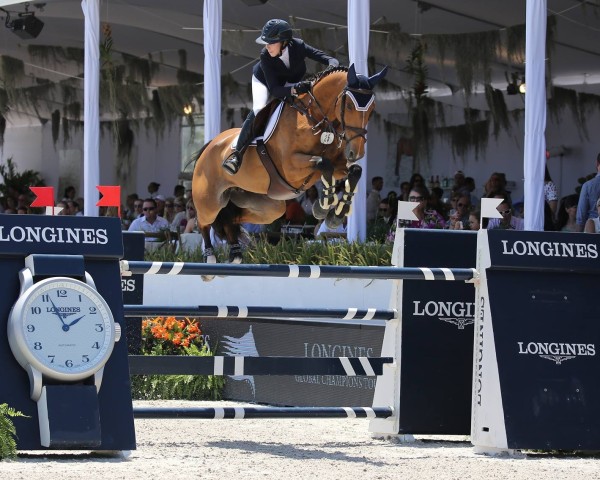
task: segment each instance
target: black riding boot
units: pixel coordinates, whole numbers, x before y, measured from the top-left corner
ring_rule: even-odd
[[[222,164],[223,168],[231,175],[235,175],[239,170],[242,164],[243,155],[252,138],[252,128],[255,115],[253,111],[251,111],[243,123],[234,151],[226,158]]]

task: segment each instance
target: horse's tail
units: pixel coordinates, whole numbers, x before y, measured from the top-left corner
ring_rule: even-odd
[[[211,142],[212,141],[209,141],[201,147],[201,149],[192,153],[183,170],[184,171],[186,171],[187,167],[193,162],[194,162],[194,167],[196,162],[197,162],[201,155]]]
[[[212,226],[218,236],[222,238],[226,238],[225,230],[225,226],[228,225],[231,227],[234,238],[238,238],[241,232],[239,221],[242,211],[242,209],[230,201],[229,201],[227,205],[220,211],[212,224]]]

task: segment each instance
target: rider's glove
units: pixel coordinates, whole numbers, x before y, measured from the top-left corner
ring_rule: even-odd
[[[311,82],[307,81],[302,81],[295,84],[294,87],[296,94],[300,94],[309,92],[310,91],[312,86]]]

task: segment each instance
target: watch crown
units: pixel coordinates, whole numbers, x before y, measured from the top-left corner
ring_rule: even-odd
[[[121,337],[122,331],[120,324],[116,322],[114,322],[115,338],[115,342],[117,342],[119,341]]]

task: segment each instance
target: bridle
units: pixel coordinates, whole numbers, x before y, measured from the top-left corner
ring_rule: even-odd
[[[308,92],[310,99],[306,105],[303,101],[294,101],[291,106],[307,118],[312,125],[311,129],[314,135],[322,134],[329,131],[338,140],[337,149],[341,148],[344,140],[347,144],[357,138],[366,138],[367,133],[366,122],[360,127],[346,125],[345,117],[346,109],[346,98],[350,98],[354,104],[357,111],[368,112],[375,99],[375,95],[371,89],[351,88],[347,84],[336,98],[334,105],[334,111],[340,101],[340,119],[329,120],[318,100],[314,95],[312,90]],[[317,120],[312,114],[310,108],[313,102],[322,116],[322,120]],[[369,96],[369,100],[362,107],[355,95]],[[347,131],[353,132],[354,136],[348,138]]]

